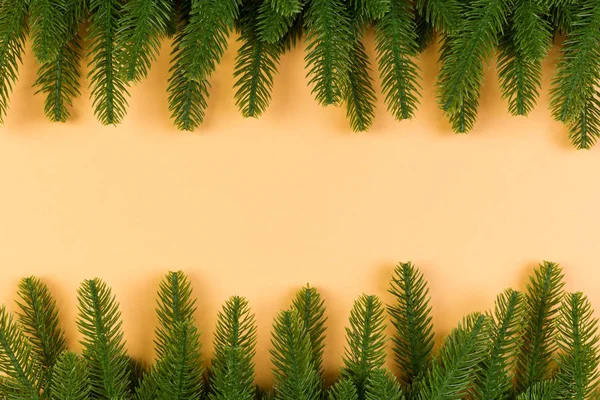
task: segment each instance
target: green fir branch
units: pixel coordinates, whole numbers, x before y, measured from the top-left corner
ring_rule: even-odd
[[[544,262],[535,270],[528,283],[525,298],[525,324],[522,344],[518,352],[515,379],[515,385],[519,394],[534,384],[551,378],[552,358],[556,348],[556,342],[553,337],[555,330],[555,318],[559,308],[564,284],[562,270],[556,263]]]
[[[553,400],[562,399],[561,392],[557,383],[553,380],[549,380],[536,383],[530,387],[524,392],[520,394],[516,397],[516,400]]]
[[[306,0],[265,0],[270,3],[271,8],[279,14],[283,16],[291,16],[299,14],[302,10],[303,7]]]
[[[482,362],[476,382],[473,388],[473,399],[486,400],[506,400],[511,399],[513,378],[512,374],[516,353],[520,346],[524,319],[524,305],[523,296],[520,292],[508,289],[497,297],[490,330],[491,343],[489,353]]]
[[[306,50],[305,61],[308,72],[309,84],[318,103],[322,105],[338,105],[343,98],[343,92],[347,79],[347,72],[351,63],[350,57],[353,35],[351,24],[345,5],[342,0],[311,0],[305,15],[306,37]]]
[[[323,357],[325,345],[326,332],[326,328],[325,324],[327,319],[325,315],[326,310],[324,302],[318,290],[315,287],[305,286],[296,294],[292,302],[292,308],[299,316],[303,326],[309,337],[311,348],[313,366],[320,375],[324,374],[323,363]]]
[[[258,8],[252,3],[246,3],[242,9],[239,23],[241,32],[239,40],[242,44],[237,54],[234,73],[236,93],[235,92],[236,104],[244,117],[258,117],[264,113],[270,102],[274,81],[274,75],[276,74],[282,49],[278,38],[273,42],[268,42],[261,40],[259,32],[260,28],[260,22],[257,16]]]
[[[366,393],[366,400],[404,400],[404,396],[400,384],[392,373],[388,370],[384,368],[374,370],[368,382]]]
[[[416,27],[410,2],[400,2],[392,1],[390,5],[390,11],[375,23],[376,49],[381,79],[381,85],[387,107],[391,114],[398,120],[409,119],[413,117],[419,102],[420,79],[418,75],[419,69],[412,58],[418,51]]]
[[[600,135],[600,94],[597,90],[587,101],[579,117],[569,122],[568,127],[569,137],[574,146],[579,149],[590,149],[596,142]]]
[[[319,374],[314,365],[312,349],[310,339],[306,332],[302,319],[297,312],[288,310],[280,313],[276,316],[273,326],[271,343],[273,347],[270,351],[273,368],[275,398],[279,400],[317,400],[321,398],[321,380]]]
[[[126,115],[128,91],[126,83],[122,77],[119,49],[117,48],[116,41],[119,22],[123,16],[123,2],[119,0],[89,0],[90,18],[87,34],[87,39],[90,43],[87,49],[90,56],[88,79],[90,79],[91,94],[95,115],[103,125],[115,125],[121,122]]]
[[[23,332],[21,327],[14,318],[12,314],[8,312],[4,306],[0,306],[0,373],[3,377],[2,386],[3,391],[7,396],[7,400],[39,400],[43,399],[40,389],[39,381],[42,374],[42,367],[37,358],[30,342]]]
[[[263,0],[256,12],[257,16],[258,33],[261,40],[268,43],[274,43],[278,42],[287,34],[298,17],[298,14],[282,15],[273,8],[271,0]],[[247,3],[252,5],[254,3]]]
[[[203,398],[203,377],[204,369],[202,365],[202,356],[200,338],[198,331],[191,319],[184,322],[177,322],[165,350],[164,356],[157,366],[156,378],[157,386],[157,400],[199,400]]]
[[[255,317],[252,313],[246,299],[235,296],[229,299],[218,314],[217,325],[214,340],[214,358],[212,363],[211,390],[208,397],[211,400],[253,400],[256,391],[254,385],[255,376],[253,359],[256,351],[256,326]]]
[[[90,399],[90,380],[88,367],[84,359],[76,354],[71,352],[65,351],[58,359],[53,369],[52,392],[50,400],[86,400]]]
[[[166,35],[172,14],[174,13],[172,0],[128,0],[123,7],[123,18],[120,23],[117,41],[122,49],[123,76],[126,81],[138,81],[146,77],[151,67],[151,63],[155,61],[159,55],[161,44],[160,39]]]
[[[346,114],[351,126],[352,130],[356,132],[366,131],[372,126],[375,115],[376,94],[373,85],[373,80],[370,75],[371,68],[369,59],[360,36],[353,41],[352,49],[350,54],[351,60],[349,69],[347,73],[347,83],[343,95],[346,105]]]
[[[373,295],[362,295],[355,302],[350,314],[349,322],[350,326],[346,328],[346,334],[347,346],[344,351],[343,362],[344,366],[341,372],[342,376],[351,379],[355,386],[360,400],[364,400],[368,382],[374,371],[384,366],[386,354],[386,334],[385,309],[379,298]]]
[[[77,322],[79,331],[83,337],[81,343],[83,347],[83,355],[90,369],[91,393],[93,397],[108,399],[122,400],[128,398],[129,374],[128,361],[125,349],[125,342],[123,336],[121,317],[118,304],[109,287],[98,278],[84,281],[78,291],[79,315]]]
[[[328,398],[330,400],[358,400],[358,394],[354,385],[350,379],[346,378],[342,378],[331,387],[329,391]]]
[[[449,118],[454,131],[458,133],[465,133],[472,129],[476,119],[480,93],[484,78],[484,65],[490,61],[498,41],[498,37],[502,32],[505,25],[509,4],[508,0],[473,0],[466,12],[459,30],[453,35],[445,36],[445,47],[442,51],[441,68],[438,77],[439,94],[438,101],[442,109]]]
[[[488,354],[489,342],[489,328],[490,322],[488,317],[478,313],[474,313],[466,317],[446,338],[438,356],[429,371],[418,397],[421,400],[451,400],[464,398],[476,378],[481,363]]]
[[[41,364],[43,371],[39,384],[47,398],[51,390],[50,385],[52,378],[52,369],[61,354],[65,351],[67,346],[66,339],[60,322],[56,303],[47,286],[36,277],[29,277],[21,280],[19,284],[17,303],[19,307],[18,317],[23,331],[29,339],[34,355]]]
[[[33,51],[39,63],[51,62],[56,58],[65,41],[65,37],[70,33],[69,21],[63,17],[67,12],[69,5],[74,0],[30,0],[29,20],[32,40]]]
[[[439,31],[446,34],[457,30],[460,22],[462,1],[457,0],[416,0],[416,6],[418,13],[424,17],[426,21]]]
[[[0,3],[0,123],[3,123],[9,107],[9,97],[18,78],[18,68],[22,61],[26,37],[28,30],[26,20],[29,9],[29,1],[4,1]]]
[[[599,345],[600,337],[598,333],[598,319],[594,317],[594,313],[588,298],[580,292],[566,294],[562,302],[556,324],[558,349],[557,368],[556,378],[564,392],[565,398],[576,400],[590,399],[598,388],[600,374],[598,370],[600,360]]]
[[[394,296],[394,302],[387,309],[394,327],[393,346],[395,360],[400,372],[400,380],[405,387],[410,387],[414,383],[422,380],[430,368],[433,353],[434,339],[429,290],[423,274],[411,262],[399,264],[395,269],[389,291]]]

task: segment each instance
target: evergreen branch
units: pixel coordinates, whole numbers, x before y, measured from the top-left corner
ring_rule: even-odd
[[[515,44],[514,32],[507,32],[502,37],[499,44],[498,67],[498,77],[500,81],[500,86],[503,98],[508,99],[509,110],[512,115],[527,115],[534,107],[539,96],[542,82],[542,59],[527,59],[522,52],[518,50]]]
[[[358,400],[358,394],[351,380],[347,378],[342,378],[334,385],[330,388],[329,393],[328,400]]]
[[[273,365],[274,385],[275,398],[279,400],[316,400],[321,398],[321,380],[312,360],[313,356],[309,335],[307,335],[301,317],[294,311],[284,311],[278,314],[273,325],[273,330],[271,342],[272,346],[270,352]]]
[[[263,0],[257,12],[257,21],[259,37],[263,41],[269,43],[275,43],[279,41],[287,34],[297,18],[297,14],[283,15],[278,12],[273,8],[271,0]]]
[[[311,348],[313,366],[320,375],[324,374],[323,363],[323,356],[325,344],[326,330],[325,324],[327,319],[325,316],[326,309],[320,293],[315,287],[305,286],[296,295],[292,302],[292,309],[297,313],[301,320],[303,326],[309,337]]]
[[[88,28],[89,52],[91,58],[89,65],[90,71],[88,76],[90,80],[91,94],[95,114],[101,123],[105,125],[114,125],[120,123],[126,114],[128,91],[120,69],[120,55],[116,43],[118,24],[123,15],[122,1],[118,0],[89,0],[90,8],[90,23]]]
[[[579,120],[591,96],[595,95],[595,86],[600,76],[600,3],[593,0],[584,0],[581,5],[573,23],[573,29],[568,36],[563,46],[563,51],[558,63],[551,91],[551,107],[555,118],[560,121],[567,122]]]
[[[188,70],[188,65],[185,60],[188,52],[193,50],[182,48],[181,43],[184,39],[186,32],[179,32],[174,40],[169,80],[167,89],[169,94],[168,100],[171,117],[179,130],[193,131],[203,122],[207,105],[209,82],[205,79],[200,81],[191,79]]]
[[[37,59],[41,63],[52,62],[57,56],[64,43],[64,38],[69,34],[70,28],[68,21],[63,18],[67,11],[69,4],[69,0],[30,0],[30,6],[29,17],[32,40],[33,51]]]
[[[555,381],[548,380],[536,383],[530,387],[524,392],[520,394],[516,397],[516,400],[554,400],[560,397],[561,392],[558,385]]]
[[[484,64],[490,60],[506,21],[506,16],[509,4],[507,0],[474,0],[466,14],[461,28],[456,35],[451,35],[446,38],[448,48],[443,53],[441,69],[438,77],[439,95],[438,101],[443,110],[449,117],[454,130],[458,133],[464,133],[472,129],[475,122],[479,100],[480,92],[484,77]]]
[[[150,372],[150,370],[147,365],[143,362],[139,360],[129,356],[127,358],[128,363],[129,379],[129,392],[134,393],[138,390],[141,385],[146,374]]]
[[[489,334],[488,330],[490,322],[488,317],[475,313],[466,317],[450,334],[446,339],[438,357],[432,365],[418,398],[422,400],[450,400],[464,398],[477,375],[481,363],[488,354]]]
[[[18,68],[22,61],[22,57],[24,50],[27,28],[26,18],[28,13],[29,1],[4,1],[0,3],[0,123],[3,123],[9,107],[9,97],[16,82],[18,77]]]
[[[512,9],[511,17],[512,29],[514,36],[514,43],[517,50],[528,60],[541,60],[545,57],[551,43],[552,33],[548,20],[545,18],[549,10],[547,3],[541,0],[516,0]]]
[[[500,294],[497,298],[490,331],[491,341],[489,354],[483,361],[475,384],[473,388],[473,398],[483,400],[495,400],[510,399],[512,386],[512,376],[510,375],[515,361],[515,356],[520,344],[524,318],[524,306],[522,293],[509,289]]]
[[[457,0],[416,0],[416,6],[417,10],[420,15],[424,16],[425,20],[437,30],[446,34],[457,30],[458,28],[461,15],[461,3]]]
[[[291,16],[299,14],[302,10],[305,0],[266,0],[266,2],[269,2],[272,9],[282,16]]]
[[[360,15],[364,15],[364,21],[374,21],[385,16],[390,10],[394,1],[390,0],[348,0],[349,7],[354,9],[354,13],[356,13]]]
[[[600,135],[600,94],[596,91],[588,100],[578,118],[568,123],[569,137],[574,146],[579,149],[590,149],[596,142]]]
[[[202,365],[202,357],[200,339],[200,335],[191,320],[176,323],[165,352],[164,357],[157,366],[156,380],[157,384],[157,400],[202,400],[203,380],[204,369]]]
[[[404,386],[410,386],[414,383],[422,380],[430,368],[434,343],[434,338],[429,291],[423,275],[411,262],[400,264],[396,267],[389,291],[394,297],[395,301],[388,309],[395,330],[393,339],[395,360],[400,372],[400,379]]]
[[[220,61],[226,49],[228,37],[234,27],[234,23],[239,13],[238,0],[193,0],[189,22],[183,29],[183,34],[179,44],[182,49],[182,55],[188,78],[200,82],[208,79]]]
[[[160,40],[162,36],[166,35],[171,16],[174,12],[172,0],[130,0],[123,5],[123,18],[120,23],[117,40],[122,50],[123,76],[126,81],[138,81],[146,77],[153,61],[157,59],[161,45]]]
[[[129,372],[121,324],[119,307],[110,289],[102,280],[96,279],[84,281],[78,291],[79,315],[77,322],[78,328],[83,337],[81,343],[83,347],[83,355],[90,369],[91,393],[93,397],[119,400],[128,398]]]
[[[386,354],[386,336],[385,309],[379,298],[373,295],[362,295],[355,302],[350,314],[349,326],[346,330],[347,346],[344,351],[343,362],[344,366],[341,372],[342,376],[351,379],[355,386],[360,400],[364,400],[367,385],[373,371],[384,367]]]
[[[525,298],[525,308],[526,312],[522,346],[519,350],[517,358],[516,377],[516,386],[518,393],[523,392],[535,383],[549,379],[551,374],[551,368],[552,356],[557,346],[553,339],[555,318],[562,295],[562,289],[564,285],[561,268],[556,263],[545,262],[535,270],[528,283]]]
[[[347,81],[343,96],[346,103],[346,114],[353,132],[367,131],[372,125],[375,115],[376,94],[370,74],[371,66],[365,48],[360,38],[356,38],[353,43],[350,55],[351,61],[347,75]]]
[[[255,377],[253,360],[256,350],[256,327],[255,318],[250,309],[247,300],[234,296],[229,299],[218,314],[217,324],[214,341],[214,359],[212,364],[211,391],[209,395],[209,400],[253,400],[255,394],[254,381]]]
[[[88,400],[90,397],[90,383],[89,374],[86,362],[79,356],[71,352],[65,351],[58,359],[53,369],[53,378],[51,387],[52,389],[51,400]]]
[[[309,5],[305,16],[306,34],[306,52],[305,59],[310,85],[318,103],[322,105],[338,105],[342,99],[343,90],[347,81],[347,72],[351,63],[350,54],[353,36],[349,17],[344,3],[340,0],[312,0]]]
[[[413,17],[414,22],[415,26],[415,30],[417,39],[417,48],[419,53],[422,53],[428,46],[434,42],[435,36],[435,29],[433,25],[422,15],[416,12]]]
[[[196,299],[192,297],[192,290],[191,285],[186,275],[181,271],[168,273],[159,284],[158,297],[156,312],[158,319],[158,324],[155,331],[155,347],[157,359],[161,359],[164,355],[168,344],[177,324],[182,323],[188,320],[193,320],[196,309]]]
[[[243,6],[242,15],[239,22],[241,33],[238,40],[242,43],[236,58],[234,76],[237,80],[235,84],[236,91],[235,96],[237,105],[244,117],[259,117],[266,109],[270,103],[273,84],[273,78],[277,70],[282,49],[277,39],[274,43],[262,41],[259,34],[260,22],[257,16],[257,7],[252,3],[247,3]]]
[[[565,35],[569,35],[571,33],[573,26],[573,22],[578,11],[578,7],[576,3],[567,2],[563,3],[549,4],[549,20],[555,32]]]
[[[14,319],[4,306],[0,306],[0,372],[3,377],[2,388],[5,394],[9,395],[9,400],[39,400],[43,398],[40,394],[39,380],[41,376],[41,366],[36,358],[35,353],[28,339],[23,332],[21,327]]]
[[[565,394],[565,398],[576,400],[590,399],[598,387],[598,382],[600,375],[598,368],[600,360],[599,348],[598,321],[593,315],[593,310],[586,296],[578,292],[565,295],[557,318],[556,327],[558,335],[557,341],[560,353],[557,359],[557,369],[556,378]]]
[[[304,13],[301,13],[296,16],[296,18],[286,33],[281,39],[280,42],[283,48],[283,52],[287,52],[290,51],[298,45],[302,40],[304,32]]]
[[[388,109],[397,120],[408,119],[413,117],[419,102],[419,91],[420,87],[418,73],[419,69],[411,57],[418,52],[418,48],[415,23],[412,12],[412,8],[409,2],[399,2],[393,1],[389,12],[376,22],[375,26],[376,42],[376,48],[381,78],[382,91],[385,96],[385,101]]]
[[[366,400],[404,400],[404,396],[400,385],[394,376],[389,370],[382,368],[373,371],[372,375],[369,380],[366,391]]]
[[[20,280],[18,292],[19,299],[17,303],[20,309],[18,315],[23,331],[29,339],[33,353],[41,365],[43,371],[39,385],[47,398],[51,391],[50,384],[52,377],[52,368],[57,361],[60,354],[66,350],[66,339],[60,323],[56,302],[45,284],[35,277],[31,277]]]

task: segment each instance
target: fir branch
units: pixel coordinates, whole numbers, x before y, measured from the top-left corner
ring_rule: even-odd
[[[52,391],[51,400],[88,400],[90,397],[90,382],[88,368],[85,360],[76,354],[71,352],[65,351],[58,359],[53,369]]]
[[[150,368],[143,362],[139,360],[129,356],[127,358],[128,363],[129,377],[129,393],[136,393],[141,386],[145,376],[150,372]]]
[[[283,52],[288,52],[295,48],[302,40],[304,32],[304,13],[301,13],[296,16],[296,18],[287,32],[281,39],[280,42],[283,48]]]
[[[311,348],[313,366],[320,375],[324,374],[323,363],[323,356],[325,344],[325,335],[326,329],[325,324],[327,319],[325,316],[326,309],[321,295],[315,287],[305,286],[297,293],[292,302],[292,308],[299,316],[303,326],[309,337]]]
[[[555,318],[562,295],[562,289],[564,285],[562,271],[556,263],[544,262],[535,270],[528,283],[525,298],[525,308],[526,312],[522,346],[518,352],[515,378],[517,391],[522,392],[535,383],[549,379],[551,374],[551,368],[552,356],[556,348],[556,344],[553,338]]]
[[[600,3],[593,0],[584,0],[581,5],[573,23],[573,29],[568,36],[563,46],[563,51],[558,63],[551,91],[551,106],[554,117],[558,120],[566,123],[578,120],[581,116],[590,98],[595,92],[595,85],[600,75]]]
[[[80,43],[80,37],[77,35],[67,43],[60,47],[54,61],[43,63],[38,69],[36,82],[34,84],[37,88],[36,94],[41,93],[46,94],[44,105],[44,112],[48,119],[54,122],[66,122],[71,116],[70,109],[73,105],[74,98],[80,96],[80,83],[81,75],[80,71],[81,55],[82,49]]]
[[[343,359],[344,366],[341,372],[342,376],[351,379],[357,389],[359,399],[364,400],[367,384],[374,370],[384,367],[386,354],[386,336],[385,309],[379,298],[373,295],[363,295],[355,301],[349,317],[350,326],[346,330],[347,347],[345,349]]]
[[[268,43],[275,43],[281,40],[289,31],[297,18],[297,14],[283,15],[278,12],[273,8],[271,0],[263,0],[257,12],[257,17],[258,33],[261,40]]]
[[[522,52],[518,50],[515,44],[514,32],[509,31],[505,33],[500,40],[499,46],[498,65],[498,76],[500,83],[501,92],[503,98],[508,100],[509,108],[509,112],[513,115],[528,115],[535,105],[539,96],[542,82],[542,59],[527,59]]]
[[[166,34],[171,16],[174,12],[172,0],[128,0],[123,7],[123,18],[120,23],[117,42],[122,49],[123,76],[126,81],[138,81],[146,77],[152,64],[157,58],[161,47],[160,39]]]
[[[393,338],[395,360],[400,372],[400,379],[404,386],[410,386],[415,382],[421,381],[429,369],[431,364],[434,343],[434,339],[429,290],[423,275],[411,262],[400,264],[396,267],[389,291],[394,296],[395,302],[388,309],[395,330]]]
[[[87,38],[90,42],[88,49],[91,59],[89,63],[90,71],[88,75],[90,80],[91,94],[95,113],[100,122],[105,125],[114,125],[120,123],[126,114],[128,91],[120,69],[120,54],[115,42],[117,36],[118,24],[123,15],[122,0],[89,0],[90,8],[90,21]]]
[[[342,378],[334,385],[330,388],[328,398],[330,400],[358,400],[358,394],[355,387],[350,379],[346,378]]]
[[[414,13],[414,18],[415,29],[417,40],[417,47],[419,54],[426,50],[427,47],[434,42],[435,36],[435,29],[433,25],[422,15],[418,13]]]
[[[516,397],[516,400],[555,400],[560,397],[560,391],[559,387],[556,382],[552,380],[549,380],[536,383],[530,387],[524,392],[520,394]]]
[[[18,68],[22,61],[22,57],[24,50],[26,36],[28,31],[26,20],[29,2],[20,0],[18,1],[5,1],[0,4],[0,123],[3,123],[9,107],[9,97],[16,82],[18,77]]]
[[[586,296],[578,292],[565,295],[559,313],[556,324],[558,346],[560,353],[557,359],[557,369],[556,378],[565,394],[565,398],[576,400],[590,399],[598,387],[600,374],[598,370],[600,359],[599,348],[598,321],[593,315],[593,310]]]
[[[66,350],[66,339],[60,323],[56,302],[45,284],[35,277],[30,277],[21,280],[19,284],[17,303],[20,309],[18,315],[23,331],[30,340],[33,353],[42,366],[43,371],[39,385],[47,398],[51,390],[49,386],[52,378],[52,369],[60,354]]]
[[[64,38],[69,34],[70,30],[69,21],[65,20],[64,16],[67,12],[70,0],[30,0],[30,12],[29,17],[32,40],[33,51],[39,63],[52,62],[57,56],[64,43]]]
[[[243,6],[239,23],[241,32],[239,40],[242,44],[237,54],[234,73],[236,93],[235,92],[236,104],[244,117],[258,117],[263,114],[270,102],[274,76],[276,74],[282,49],[277,38],[273,43],[262,41],[259,34],[260,22],[257,16],[258,9],[253,3],[249,2]]]
[[[196,309],[196,299],[192,297],[192,290],[190,282],[184,272],[180,271],[168,273],[159,284],[158,297],[156,312],[158,319],[158,324],[155,331],[155,347],[157,358],[160,359],[164,356],[167,347],[176,325],[189,320],[193,320]]]
[[[78,328],[83,337],[81,343],[83,347],[83,355],[90,369],[91,394],[95,397],[120,400],[128,397],[129,374],[127,358],[121,325],[119,306],[111,292],[110,288],[98,278],[84,281],[78,291],[79,315],[77,322]]]
[[[483,400],[507,400],[511,398],[512,381],[514,377],[510,374],[514,365],[516,353],[520,345],[524,318],[524,305],[522,293],[508,289],[497,297],[490,330],[491,341],[489,354],[483,361],[473,389],[473,398]]]
[[[498,36],[505,25],[509,2],[505,0],[474,0],[466,13],[460,29],[456,35],[447,36],[448,46],[441,60],[442,64],[438,78],[439,92],[438,101],[443,110],[449,117],[455,132],[464,133],[472,129],[475,122],[479,103],[480,92],[484,77],[484,65],[491,59],[498,40]]]
[[[579,117],[569,122],[568,123],[569,137],[574,146],[579,149],[588,149],[592,147],[600,136],[600,94],[597,90],[587,101]]]
[[[246,299],[235,296],[229,299],[218,314],[217,325],[214,340],[214,359],[212,363],[211,390],[208,399],[213,400],[253,400],[255,394],[254,381],[255,377],[253,360],[256,350],[256,326],[254,314],[252,314]]]
[[[393,374],[388,370],[384,368],[374,370],[369,380],[366,391],[366,400],[404,400],[404,396],[400,385]]]
[[[283,311],[277,315],[274,323],[271,342],[272,346],[270,352],[273,365],[274,385],[275,398],[279,400],[316,400],[321,398],[321,380],[312,360],[313,356],[309,335],[307,335],[301,317],[294,311]]]
[[[185,32],[179,32],[174,41],[169,79],[167,88],[169,95],[168,100],[171,117],[179,130],[193,131],[203,122],[207,105],[209,83],[206,79],[200,81],[189,78],[188,65],[185,60],[188,50],[181,47],[181,42],[184,40]]]
[[[551,43],[552,33],[548,20],[545,18],[549,10],[547,2],[543,0],[515,0],[514,5],[511,9],[511,19],[514,44],[518,52],[527,60],[541,60],[545,57]]]
[[[370,74],[371,69],[369,59],[364,46],[360,38],[356,38],[353,43],[350,55],[351,61],[348,73],[347,81],[343,96],[346,103],[346,114],[353,132],[367,131],[372,125],[375,115],[376,94]]]
[[[381,78],[381,85],[387,108],[397,120],[409,119],[413,117],[419,102],[419,92],[420,86],[418,73],[419,69],[411,57],[418,52],[418,48],[415,23],[412,12],[412,8],[409,2],[400,2],[392,1],[390,5],[390,11],[375,23],[376,48]]]
[[[283,16],[291,16],[301,13],[305,0],[266,0],[266,2],[269,2],[272,9],[276,11],[279,14]]]
[[[549,5],[549,20],[555,32],[564,35],[569,35],[573,28],[573,22],[578,11],[578,7],[576,3],[566,2],[564,3],[557,2]]]
[[[457,30],[461,15],[461,3],[457,0],[416,0],[416,6],[417,10],[420,15],[424,16],[425,20],[433,26],[437,30],[446,34]]]
[[[305,15],[306,35],[306,52],[305,59],[310,85],[318,103],[322,105],[338,105],[343,98],[343,90],[347,81],[347,72],[351,63],[350,54],[353,36],[349,17],[344,3],[340,0],[311,0]]]
[[[364,15],[365,22],[369,21],[373,21],[384,17],[390,10],[394,1],[390,0],[349,0],[348,3],[350,8],[353,8],[355,13],[360,15]]]
[[[39,380],[41,376],[41,366],[29,341],[18,324],[4,306],[0,306],[0,372],[4,378],[1,385],[5,395],[9,395],[9,400],[38,400],[42,399],[40,393]]]
[[[475,313],[466,317],[450,334],[445,340],[439,355],[433,364],[426,378],[418,399],[423,400],[450,400],[463,398],[476,377],[480,364],[485,358],[488,352],[489,336],[489,317]]]
[[[176,323],[165,352],[164,357],[158,365],[156,376],[158,400],[202,400],[203,380],[203,373],[200,335],[190,319],[182,323]]]
[[[186,67],[187,78],[200,82],[208,79],[220,61],[226,49],[228,37],[234,27],[234,22],[239,13],[238,0],[192,0],[192,7],[189,22],[183,29],[180,45],[182,52],[183,62]]]

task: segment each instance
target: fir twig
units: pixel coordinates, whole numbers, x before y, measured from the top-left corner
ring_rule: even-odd
[[[90,384],[88,367],[83,358],[71,352],[64,352],[59,358],[53,370],[52,393],[51,400],[88,400],[90,397]]]

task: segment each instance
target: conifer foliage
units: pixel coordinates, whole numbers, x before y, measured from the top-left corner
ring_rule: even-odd
[[[347,345],[336,382],[326,380],[323,358],[327,311],[321,294],[315,287],[302,287],[292,299],[289,307],[275,315],[269,352],[273,376],[273,390],[255,386],[255,361],[258,332],[256,321],[248,300],[239,296],[231,296],[217,313],[211,362],[205,365],[200,330],[196,320],[196,301],[189,278],[181,271],[167,273],[158,286],[155,339],[155,360],[149,368],[127,355],[118,302],[108,285],[99,279],[85,280],[78,291],[79,315],[77,322],[82,338],[82,355],[69,350],[51,291],[41,280],[31,277],[21,280],[18,289],[17,311],[14,316],[6,307],[0,306],[0,400],[406,400],[582,400],[597,399],[600,388],[600,339],[598,323],[588,299],[582,292],[563,293],[563,272],[557,264],[545,262],[535,269],[524,292],[508,289],[499,294],[492,310],[469,314],[445,337],[439,349],[434,349],[430,297],[424,274],[411,263],[401,263],[395,269],[390,287],[390,302],[387,306],[375,295],[361,295],[350,310],[346,335]],[[389,333],[397,365],[392,371],[386,367]],[[389,316],[391,330],[386,328]]]
[[[119,124],[126,117],[130,87],[147,77],[161,50],[172,46],[170,71],[167,86],[169,111],[178,129],[193,131],[203,123],[209,104],[211,78],[236,33],[239,41],[234,73],[235,101],[243,117],[259,117],[268,110],[281,58],[285,51],[302,44],[305,53],[306,79],[317,102],[322,105],[344,105],[350,126],[354,131],[366,131],[374,124],[377,101],[374,77],[379,76],[383,102],[392,116],[399,120],[414,118],[418,110],[422,85],[418,57],[430,45],[440,47],[440,72],[437,78],[438,103],[456,133],[466,133],[476,126],[480,98],[489,66],[496,65],[502,95],[510,113],[517,116],[528,115],[536,106],[542,84],[543,62],[552,44],[561,46],[560,57],[551,87],[551,107],[554,117],[566,125],[569,137],[577,148],[588,149],[600,138],[600,96],[597,90],[600,74],[600,4],[595,0],[415,0],[25,0],[0,2],[0,123],[6,116],[28,35],[38,66],[37,92],[45,95],[44,112],[51,121],[66,122],[70,117],[75,98],[80,94],[81,62],[88,59],[90,94],[95,113],[101,124]],[[374,30],[374,51],[367,45],[365,31]]]

